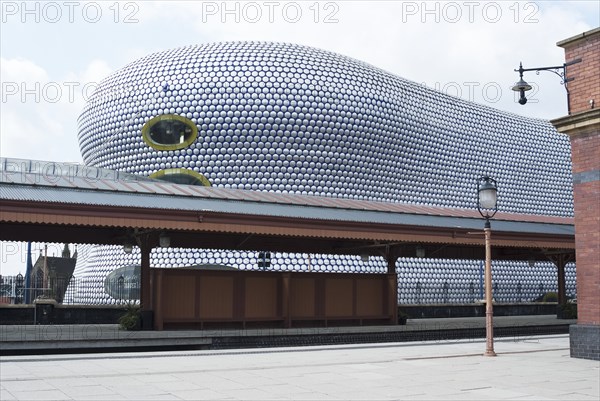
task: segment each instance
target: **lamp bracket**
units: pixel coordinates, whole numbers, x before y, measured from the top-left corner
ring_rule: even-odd
[[[567,74],[567,67],[574,64],[580,63],[583,59],[579,58],[559,66],[542,67],[526,68],[528,69],[523,68],[521,62],[519,69],[515,69],[514,71],[519,73],[521,79],[523,76],[523,72],[531,71],[535,71],[538,76],[541,71],[547,71],[553,73],[561,78],[561,85],[564,85],[567,91],[566,84],[575,78],[568,78],[566,74]]]
[[[572,77],[567,77],[567,67],[581,62],[583,60],[580,58],[570,61],[559,66],[540,67],[528,68],[523,68],[522,63],[520,63],[520,68],[513,71],[519,72],[520,79],[523,79],[523,73],[529,71],[535,71],[538,76],[541,71],[547,71],[555,74],[561,79],[560,84],[564,86],[567,96],[568,113],[570,114],[570,103],[569,99],[570,95],[567,84],[575,79]],[[526,100],[525,101],[521,104],[525,104]],[[524,97],[523,93],[521,97]]]

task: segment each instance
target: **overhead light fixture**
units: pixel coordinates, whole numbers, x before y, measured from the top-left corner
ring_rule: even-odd
[[[527,103],[527,99],[525,96],[525,92],[531,90],[533,86],[529,85],[521,76],[521,78],[512,88],[512,90],[520,93],[519,101],[518,99],[519,104],[524,105]]]
[[[535,71],[537,75],[541,71],[548,71],[555,74],[561,78],[561,83],[565,88],[567,95],[568,114],[570,114],[570,96],[567,84],[575,78],[567,78],[567,66],[579,63],[583,60],[580,58],[561,65],[563,66],[539,67],[524,69],[521,62],[519,69],[515,69],[514,71],[519,73],[520,80],[512,87],[512,90],[520,93],[518,103],[524,106],[527,102],[527,98],[525,96],[525,92],[531,90],[532,86],[527,83],[523,78],[523,73],[527,71]],[[558,71],[562,69],[562,73]]]
[[[484,176],[479,179],[478,186],[478,208],[479,212],[486,220],[486,228],[489,224],[489,219],[493,217],[497,211],[497,184],[495,180],[487,176]]]
[[[161,232],[159,236],[159,246],[162,248],[168,248],[170,245],[170,238],[168,234],[164,232]]]

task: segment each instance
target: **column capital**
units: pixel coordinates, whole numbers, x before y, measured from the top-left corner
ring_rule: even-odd
[[[593,109],[588,111],[582,112],[576,114],[555,119],[550,121],[559,132],[569,135],[570,137],[597,134],[600,132],[600,109]]]

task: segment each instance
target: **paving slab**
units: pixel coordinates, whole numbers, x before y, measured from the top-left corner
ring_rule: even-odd
[[[513,339],[496,339],[495,346],[498,357],[484,357],[485,342],[481,340],[372,344],[254,349],[155,352],[24,356],[2,356],[0,374],[2,400],[57,399],[75,400],[114,399],[176,400],[191,399],[245,400],[252,399],[331,400],[343,399],[410,400],[596,400],[600,399],[600,362],[569,357],[569,335],[557,335]]]

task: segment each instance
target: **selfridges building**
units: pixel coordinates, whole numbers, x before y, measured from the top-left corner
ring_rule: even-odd
[[[476,178],[488,174],[498,180],[500,211],[553,216],[573,216],[573,204],[569,138],[558,133],[548,121],[519,116],[449,96],[357,60],[330,52],[294,44],[261,42],[228,42],[184,47],[152,54],[129,64],[102,81],[79,117],[79,145],[86,164],[182,183],[258,191],[268,191],[378,201],[465,208],[476,207]],[[472,302],[479,297],[481,261],[406,258],[397,261],[400,303]],[[496,301],[528,301],[556,288],[556,270],[551,263],[497,262],[493,264]],[[153,267],[178,267],[204,265],[224,265],[247,270],[260,268],[259,254],[246,251],[154,248],[150,259]],[[353,272],[386,272],[385,260],[374,257],[365,263],[359,256],[271,253],[270,270]],[[139,264],[140,253],[125,254],[121,247],[91,246],[81,250],[74,276],[98,283],[117,268]],[[115,303],[101,285],[95,284],[80,302]],[[567,294],[575,295],[574,264],[567,265]]]

